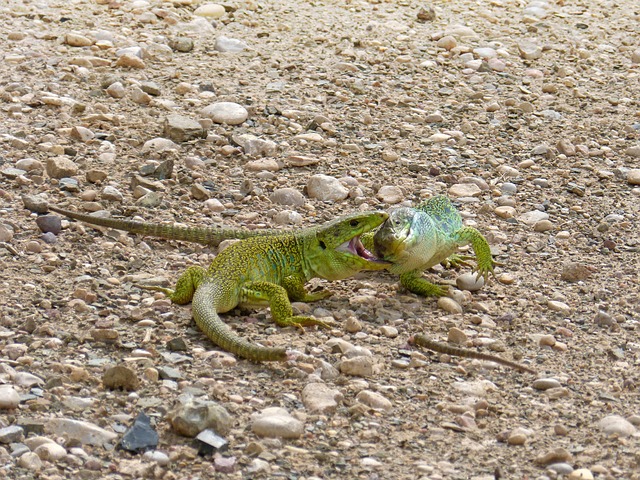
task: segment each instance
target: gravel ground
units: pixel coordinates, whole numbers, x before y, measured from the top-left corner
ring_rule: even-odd
[[[0,476],[7,478],[92,478],[489,479],[640,479],[640,261],[640,15],[636,1],[490,1],[236,1],[208,7],[193,0],[4,1],[0,7],[2,72],[0,94]],[[192,323],[190,309],[133,286],[141,280],[172,283],[188,265],[210,263],[215,249],[106,231],[38,214],[45,200],[79,210],[190,225],[306,227],[352,211],[412,205],[437,193],[453,197],[467,222],[485,234],[500,265],[496,277],[478,291],[462,291],[468,269],[429,271],[431,280],[452,285],[450,299],[422,299],[399,288],[392,274],[367,274],[332,284],[333,298],[296,308],[335,322],[331,331],[274,328],[267,310],[235,310],[223,316],[232,328],[258,343],[287,346],[302,353],[295,363],[255,365],[219,351]],[[418,351],[406,342],[416,332],[528,364],[539,372],[535,376],[485,362]],[[160,441],[136,445],[122,435],[143,411]],[[209,441],[190,438],[208,429]]]

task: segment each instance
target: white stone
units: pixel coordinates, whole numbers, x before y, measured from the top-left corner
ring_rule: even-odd
[[[237,39],[224,36],[219,36],[216,40],[214,47],[215,50],[220,52],[227,53],[239,53],[245,50],[248,46],[244,41]]]
[[[542,220],[548,220],[550,215],[546,213],[539,210],[534,210],[525,213],[519,216],[518,219],[521,222],[527,225],[534,225],[538,222]]]
[[[483,277],[471,272],[466,273],[462,274],[456,278],[456,286],[461,290],[466,290],[471,292],[480,290],[484,285],[485,282]]]
[[[106,443],[110,442],[118,437],[116,433],[105,430],[92,423],[77,420],[68,418],[55,418],[48,421],[45,425],[45,430],[56,435],[79,440],[82,445],[87,444],[97,446],[101,446]]]
[[[640,169],[630,169],[627,173],[627,182],[632,185],[640,185]]]
[[[246,108],[234,102],[218,102],[203,108],[200,112],[200,114],[214,121],[215,123],[233,125],[239,125],[248,119],[248,112]]]
[[[36,453],[32,452],[27,452],[20,456],[17,463],[21,467],[33,471],[38,471],[42,469],[43,465],[42,461]]]
[[[358,356],[346,359],[340,363],[339,368],[341,373],[348,375],[366,377],[372,375],[374,372],[374,361],[372,357],[368,356]]]
[[[204,4],[198,7],[193,13],[198,16],[211,18],[216,19],[222,17],[225,13],[225,7],[219,4],[215,4],[209,3],[211,4]]]
[[[20,402],[20,398],[19,394],[12,386],[8,385],[2,385],[0,388],[0,410],[8,410],[17,408]]]
[[[302,401],[308,411],[312,413],[330,414],[335,412],[343,399],[343,395],[339,390],[333,389],[323,383],[310,383],[303,388],[302,395]]]
[[[636,431],[636,427],[623,417],[618,415],[610,415],[603,418],[598,424],[601,429],[608,435],[617,434],[623,437],[632,436]]]
[[[285,438],[299,438],[302,434],[304,430],[304,424],[299,420],[290,415],[285,409],[278,407],[271,407],[263,410],[259,413],[252,415],[252,430],[256,435],[268,437]]]
[[[34,453],[36,453],[41,460],[45,461],[56,462],[60,460],[65,457],[67,453],[65,448],[58,444],[54,442],[48,442],[40,445],[34,449]]]
[[[307,191],[310,198],[314,198],[323,201],[338,201],[346,199],[349,195],[349,191],[337,178],[322,174],[312,175],[307,184]]]
[[[479,196],[482,192],[480,188],[477,184],[471,183],[455,184],[450,187],[448,191],[449,195],[456,198],[461,197],[472,197]]]
[[[356,395],[356,400],[374,410],[385,412],[390,412],[393,408],[393,404],[389,400],[379,393],[368,390],[363,390]]]
[[[382,187],[377,191],[376,197],[385,203],[390,204],[395,204],[399,203],[404,200],[404,195],[402,190],[400,187],[387,185]]]

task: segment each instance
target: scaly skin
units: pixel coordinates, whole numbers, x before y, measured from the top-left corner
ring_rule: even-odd
[[[198,267],[191,267],[179,278],[175,290],[153,287],[146,288],[162,291],[175,303],[182,304],[192,301],[193,315],[197,325],[218,346],[239,356],[254,361],[283,361],[289,359],[285,348],[269,348],[253,344],[235,334],[223,323],[218,314],[226,312],[241,304],[269,303],[274,321],[281,326],[293,326],[301,328],[308,325],[328,326],[316,318],[305,316],[294,316],[290,301],[315,301],[331,294],[326,291],[307,293],[304,288],[305,282],[315,277],[331,280],[337,280],[349,277],[362,270],[380,270],[388,267],[388,263],[378,260],[362,247],[358,236],[379,226],[388,216],[383,212],[368,212],[341,217],[320,226],[266,236],[249,238],[230,246],[215,257],[208,270]]]
[[[452,265],[467,265],[466,261],[470,258],[456,254],[458,247],[470,244],[476,256],[477,264],[474,270],[486,280],[493,271],[495,263],[492,258],[489,245],[480,232],[473,228],[464,226],[460,214],[447,197],[435,196],[414,208],[404,207],[389,211],[389,218],[376,232],[363,236],[363,242],[366,248],[376,252],[378,256],[394,264],[388,269],[393,273],[399,274],[401,284],[411,292],[424,296],[442,296],[447,294],[447,287],[433,284],[422,278],[423,271],[439,263],[447,262]]]
[[[138,222],[129,220],[96,216],[67,210],[50,204],[48,209],[74,219],[93,225],[126,231],[132,233],[174,240],[181,240],[205,245],[216,246],[226,239],[239,239],[276,234],[281,231],[268,229],[254,231],[245,229],[200,227],[186,227],[144,222]]]
[[[523,365],[497,356],[463,348],[451,346],[447,344],[434,341],[420,334],[410,338],[409,342],[424,348],[441,353],[450,355],[483,360],[490,361],[510,367],[519,370],[519,371],[537,374],[535,370]]]

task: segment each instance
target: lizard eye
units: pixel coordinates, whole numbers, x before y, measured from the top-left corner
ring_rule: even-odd
[[[353,227],[357,227],[359,225],[359,221],[357,220],[351,220],[350,222],[350,226]]]
[[[326,243],[325,245],[324,241],[320,241],[319,244],[320,248],[323,250],[327,249],[326,248]]]

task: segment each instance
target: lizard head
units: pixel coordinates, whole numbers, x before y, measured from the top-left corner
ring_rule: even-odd
[[[418,239],[412,229],[416,212],[413,208],[401,207],[391,211],[388,218],[377,231],[374,236],[375,253],[385,260],[390,261],[396,264],[403,263],[403,256]]]
[[[364,247],[360,239],[360,235],[370,231],[382,224],[389,216],[384,212],[365,212],[343,216],[326,223],[315,228],[311,235],[306,239],[307,247],[305,251],[306,263],[315,276],[329,280],[337,280],[349,277],[363,270],[381,270],[386,268],[391,264],[378,258]]]

